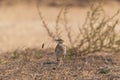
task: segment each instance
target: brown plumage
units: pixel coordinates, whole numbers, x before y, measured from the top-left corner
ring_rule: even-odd
[[[57,42],[57,44],[55,48],[55,53],[57,61],[60,61],[60,64],[64,63],[63,62],[63,58],[65,57],[66,53],[66,46],[62,43],[65,42],[61,39],[56,40]]]

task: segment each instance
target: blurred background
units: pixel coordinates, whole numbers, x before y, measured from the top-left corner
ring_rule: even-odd
[[[52,42],[47,35],[46,31],[45,30],[42,26],[43,26],[40,20],[36,6],[37,3],[39,3],[42,14],[45,19],[45,20],[49,26],[50,30],[54,32],[53,26],[55,25],[55,21],[58,14],[60,10],[63,5],[67,5],[71,7],[70,8],[68,12],[68,20],[71,27],[72,25],[73,31],[75,34],[77,30],[76,26],[77,27],[78,25],[81,26],[85,19],[87,11],[89,10],[89,5],[88,1],[95,1],[93,0],[0,0],[0,52],[14,50],[18,48],[28,47],[35,48],[33,47],[41,48],[42,43],[45,43],[46,45],[45,47],[47,48],[51,47],[55,45],[56,44]],[[104,8],[107,16],[111,16],[112,15],[119,9],[120,9],[120,0],[103,0],[104,4]],[[96,1],[100,1],[102,0],[98,0]],[[67,39],[64,40],[67,41]],[[119,16],[118,19],[120,16],[120,14]]]
[[[32,5],[37,3],[35,2],[42,4],[40,5],[49,6],[56,7],[64,5],[63,4],[63,3],[68,5],[71,6],[85,7],[88,6],[88,1],[98,1],[96,2],[100,1],[98,2],[103,1],[101,2],[105,1],[103,2],[110,4],[108,3],[115,2],[119,3],[120,1],[120,0],[0,0],[0,5],[3,6],[3,5],[10,6],[21,4],[28,5]]]

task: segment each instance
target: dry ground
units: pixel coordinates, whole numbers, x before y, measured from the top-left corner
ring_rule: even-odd
[[[119,53],[113,54],[111,53],[99,52],[99,54],[103,54],[101,55],[95,54],[93,55],[87,55],[82,57],[80,56],[75,57],[67,56],[64,61],[65,61],[63,66],[58,67],[57,68],[58,64],[55,60],[55,57],[52,49],[43,50],[35,49],[25,49],[27,50],[20,51],[18,50],[13,52],[5,53],[0,56],[0,80],[120,80],[120,61],[119,57],[120,55]]]

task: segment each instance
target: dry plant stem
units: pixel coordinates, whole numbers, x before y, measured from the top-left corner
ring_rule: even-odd
[[[67,37],[69,41],[71,47],[73,47],[72,36],[71,34],[72,30],[71,32],[71,27],[68,26],[67,14],[68,12],[68,7],[66,6],[64,10],[64,16],[63,14],[64,18],[63,17],[64,24],[64,28],[67,34]]]
[[[76,38],[77,40],[79,36],[79,44],[76,46],[79,47],[81,53],[88,54],[88,53],[92,53],[98,51],[113,51],[113,52],[115,51],[115,47],[113,47],[117,44],[115,44],[116,38],[118,39],[116,35],[117,35],[115,31],[116,25],[118,24],[118,20],[113,21],[114,18],[119,14],[119,11],[117,12],[111,17],[107,19],[106,18],[105,16],[99,17],[103,14],[104,14],[103,10],[104,11],[101,6],[102,5],[97,5],[95,8],[95,5],[91,5],[90,10],[87,15],[86,20],[85,18],[85,22],[82,27],[83,28],[79,27],[78,26],[79,30],[79,33],[75,39],[75,41],[77,41]],[[110,25],[109,23],[111,22],[112,20],[113,22],[114,23]],[[99,23],[97,26],[96,23]],[[116,48],[118,51],[117,47]]]
[[[43,26],[46,30],[50,38],[51,37],[54,41],[54,35],[53,34],[48,27],[48,26],[45,21],[40,10],[39,5],[39,1],[37,4],[37,8],[39,16],[42,22]]]
[[[60,35],[60,25],[59,27],[60,18],[64,9],[65,8],[61,8],[61,9],[57,16],[55,28],[56,32],[56,37],[58,37],[59,39]]]

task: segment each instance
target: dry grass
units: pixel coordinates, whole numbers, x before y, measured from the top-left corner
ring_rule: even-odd
[[[1,61],[0,66],[0,80],[22,80],[20,79],[25,80],[63,80],[118,80],[120,79],[119,74],[120,76],[120,65],[118,62],[120,61],[116,61],[116,57],[114,56],[113,58],[113,54],[104,56],[104,57],[100,55],[90,55],[82,57],[77,57],[70,59],[67,57],[66,57],[64,65],[60,67],[57,67],[58,65],[56,61],[54,61],[54,56],[53,51],[52,49],[46,50],[28,49],[26,49],[22,51],[17,50],[16,52],[5,53],[0,56]],[[98,52],[101,54],[104,52]],[[115,56],[119,56],[118,54]],[[16,54],[16,55],[13,54],[17,53]],[[9,57],[8,55],[9,53]],[[39,54],[41,55],[38,55]]]
[[[120,37],[119,32],[116,32],[116,28],[119,23],[119,19],[116,19],[120,12],[120,10],[117,11],[114,15],[109,17],[107,16],[106,15],[103,6],[102,8],[103,4],[102,2],[96,2],[96,3],[93,1],[89,2],[89,8],[90,8],[87,14],[84,24],[82,26],[78,26],[79,32],[77,35],[71,35],[75,33],[70,29],[73,27],[75,27],[69,25],[67,13],[68,13],[69,7],[65,5],[63,7],[58,14],[56,21],[56,26],[54,26],[55,30],[55,32],[52,32],[49,28],[49,27],[46,23],[43,16],[42,17],[42,12],[40,10],[39,5],[38,3],[37,7],[39,14],[41,20],[43,24],[43,26],[47,32],[49,37],[53,39],[54,41],[57,38],[64,36],[67,38],[70,44],[68,48],[68,50],[69,50],[76,51],[77,53],[73,52],[76,54],[78,53],[78,55],[83,55],[91,53],[99,52],[100,51],[109,52],[113,52],[115,53],[120,51],[120,43],[119,45]],[[65,32],[63,32],[67,35],[61,35],[64,34],[59,31],[62,30],[60,24],[63,25]],[[73,38],[73,36],[75,37],[77,38]],[[62,15],[63,17],[63,18],[61,17]],[[60,22],[61,20],[61,24]],[[69,52],[71,51],[67,51]]]

